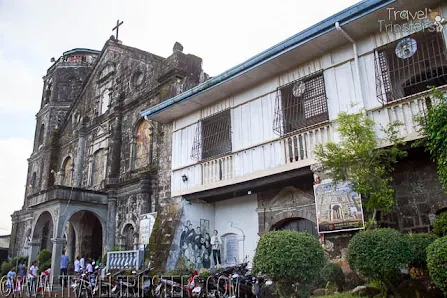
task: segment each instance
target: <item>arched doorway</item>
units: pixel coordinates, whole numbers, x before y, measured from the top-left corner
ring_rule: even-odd
[[[307,219],[301,218],[289,218],[279,222],[272,227],[272,230],[292,230],[300,232],[308,232],[314,236],[318,238],[318,234],[315,223]]]
[[[134,228],[132,224],[128,224],[124,227],[123,231],[124,243],[124,250],[133,250],[134,246]]]
[[[52,249],[52,245],[51,238],[53,238],[53,219],[51,215],[48,211],[43,211],[45,212],[41,213],[35,225],[33,235],[33,240],[38,241],[40,245],[39,250],[48,249],[51,253]]]
[[[101,257],[103,252],[103,228],[101,223],[97,216],[92,211],[78,211],[71,216],[65,228],[65,232],[67,235],[67,246],[65,248],[69,255],[70,259],[72,259],[78,256],[95,260]]]

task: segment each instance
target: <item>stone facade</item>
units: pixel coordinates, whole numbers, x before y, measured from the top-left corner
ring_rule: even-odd
[[[128,47],[111,37],[100,52],[86,49],[75,49],[67,52],[50,67],[45,75],[41,109],[36,115],[37,119],[34,149],[29,160],[27,184],[23,208],[12,215],[13,227],[11,235],[10,256],[29,255],[33,261],[40,249],[46,248],[53,252],[53,271],[57,274],[61,250],[66,249],[71,260],[78,255],[97,258],[106,251],[116,246],[122,249],[134,249],[138,244],[139,218],[141,214],[157,212],[159,203],[170,198],[171,138],[172,128],[141,119],[140,112],[197,85],[209,77],[202,71],[202,60],[198,57],[182,53],[183,47],[176,42],[171,56],[165,58],[134,48]],[[91,249],[91,244],[96,237],[103,248],[98,252]]]

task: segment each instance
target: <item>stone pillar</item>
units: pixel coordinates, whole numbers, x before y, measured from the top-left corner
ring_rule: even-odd
[[[29,269],[32,263],[32,262],[37,260],[37,256],[40,250],[40,244],[41,244],[39,240],[34,239],[28,243],[29,247],[28,262],[28,267]]]
[[[75,246],[74,248],[75,242],[75,232],[73,227],[71,223],[69,223],[69,228],[67,238],[67,248],[66,255],[68,256],[70,261],[74,261],[75,257]]]
[[[134,247],[133,248],[134,250],[138,250],[139,248],[139,236],[138,232],[134,232],[133,237],[133,242],[134,246],[133,244]]]
[[[107,237],[106,238],[106,242],[104,246],[104,253],[110,250],[115,247],[116,224],[116,209],[117,199],[114,197],[110,197],[109,196],[108,201],[107,225],[105,228]]]
[[[52,284],[57,283],[59,283],[60,269],[61,256],[63,249],[65,239],[61,238],[52,238],[53,247],[52,250],[51,269],[51,273],[50,280]]]

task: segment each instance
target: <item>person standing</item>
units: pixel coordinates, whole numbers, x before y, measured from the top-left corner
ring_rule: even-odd
[[[68,274],[68,268],[69,258],[66,254],[65,256],[65,251],[62,251],[60,267],[61,281],[61,283],[64,287],[66,284],[66,277]]]
[[[24,263],[21,263],[19,266],[19,274],[22,279],[26,277],[26,271],[27,273],[26,267]]]
[[[211,239],[211,243],[213,256],[215,268],[217,265],[221,265],[221,252],[220,254],[221,241],[218,236],[218,231],[216,230],[214,230],[213,235]]]
[[[85,270],[85,258],[83,257],[81,257],[80,262],[80,270],[83,271]]]
[[[38,270],[38,263],[37,261],[33,261],[32,265],[29,269],[28,274],[29,272],[30,288],[30,293],[32,296],[36,297],[37,293],[37,288]]]
[[[75,275],[79,274],[80,272],[80,258],[81,257],[77,256],[74,262],[74,269]]]

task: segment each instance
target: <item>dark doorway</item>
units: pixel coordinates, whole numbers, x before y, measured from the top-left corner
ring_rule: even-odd
[[[301,232],[308,232],[318,238],[318,233],[316,229],[316,224],[313,222],[307,219],[301,218],[291,218],[280,222],[273,227],[273,230],[291,230]]]
[[[71,244],[71,247],[74,247],[74,254],[72,250],[70,254],[86,258],[90,258],[96,260],[102,257],[103,249],[103,229],[101,223],[98,218],[93,212],[87,211],[80,211],[71,216],[69,221],[73,227],[74,232],[75,244]]]

